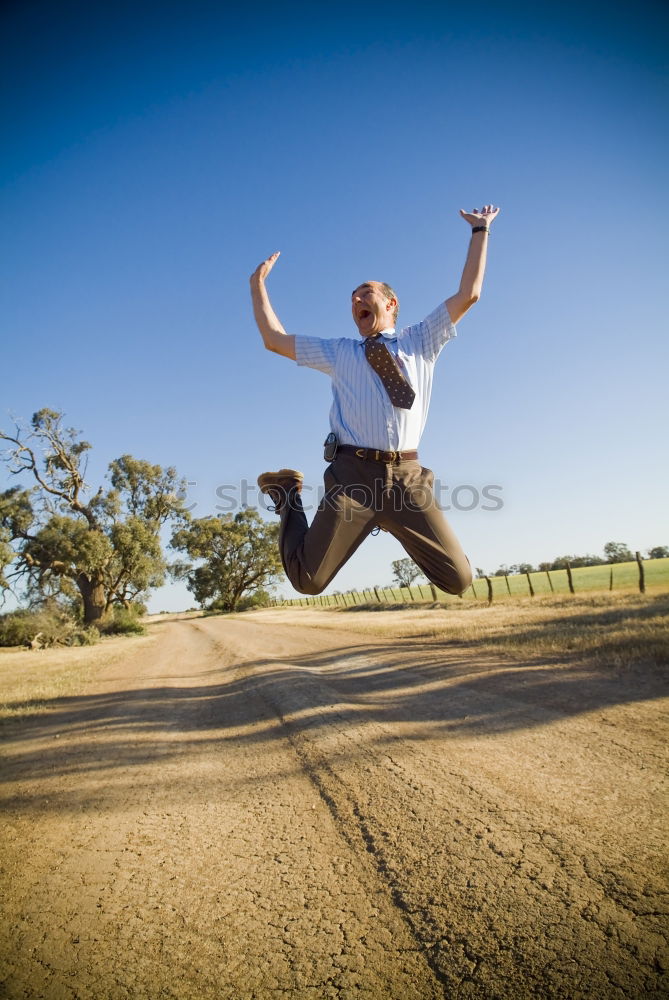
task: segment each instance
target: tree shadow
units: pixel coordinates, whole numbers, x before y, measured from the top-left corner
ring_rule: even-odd
[[[182,688],[173,684],[51,699],[44,714],[27,715],[5,726],[4,781],[9,784],[76,774],[83,786],[58,802],[58,807],[68,810],[89,800],[91,779],[122,768],[129,774],[148,763],[161,765],[189,753],[225,753],[228,742],[262,745],[286,738],[286,726],[316,733],[330,729],[359,731],[367,721],[376,724],[371,740],[392,739],[393,724],[402,723],[402,733],[417,741],[426,738],[484,739],[491,735],[544,726],[569,717],[626,703],[659,698],[667,695],[666,671],[657,665],[610,669],[572,658],[552,661],[537,656],[515,661],[492,652],[470,652],[477,643],[414,636],[409,638],[356,643],[294,657],[288,662],[268,656],[208,669],[187,676],[192,683]],[[535,639],[542,625],[533,624],[515,631],[516,640]],[[587,625],[594,616],[586,612],[569,618]],[[635,609],[634,618],[650,618],[651,608]],[[21,797],[22,808],[27,804],[25,791]],[[160,781],[160,767],[152,780]]]

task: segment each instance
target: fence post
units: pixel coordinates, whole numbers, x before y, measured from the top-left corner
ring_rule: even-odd
[[[507,574],[504,574],[506,583],[506,585],[509,596],[511,596],[511,592],[510,587],[508,576]]]
[[[638,566],[639,572],[639,589],[641,593],[645,593],[645,576],[643,564],[643,560],[641,556],[639,551],[636,551],[635,555]]]
[[[491,580],[489,576],[485,577],[487,583],[488,597],[488,606],[491,606],[493,602],[493,589]]]
[[[566,570],[568,578],[569,589],[571,594],[575,594],[575,590],[574,587],[571,567],[569,562],[567,561],[565,565]]]
[[[546,575],[547,575],[551,593],[554,593],[554,589],[550,573],[547,569],[546,571]]]
[[[614,590],[613,589],[613,564],[612,564],[610,569],[609,590],[610,591]]]
[[[430,583],[430,587],[432,595],[433,601],[437,602],[438,598],[437,597],[437,593],[434,584]]]
[[[474,581],[472,578],[471,588],[473,592],[475,600],[476,598],[477,600],[477,595],[475,587]]]
[[[529,587],[530,596],[533,597],[535,596],[534,588],[533,587],[529,572],[526,572],[526,575]]]

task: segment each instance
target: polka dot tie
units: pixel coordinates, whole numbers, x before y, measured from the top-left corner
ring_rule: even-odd
[[[388,348],[378,337],[368,337],[365,341],[365,352],[367,360],[374,370],[379,376],[387,392],[393,406],[410,409],[415,397],[415,393],[401,370],[397,361]]]

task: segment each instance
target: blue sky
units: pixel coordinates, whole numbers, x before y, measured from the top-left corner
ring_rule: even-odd
[[[176,468],[189,480],[194,516],[216,513],[216,488],[254,481],[260,470],[286,465],[301,468],[314,486],[320,482],[330,394],[329,379],[264,351],[249,308],[248,275],[275,248],[283,252],[268,284],[275,307],[289,333],[357,337],[350,315],[350,290],[363,279],[385,279],[400,293],[400,326],[418,321],[457,288],[469,237],[457,210],[492,201],[503,208],[493,230],[484,293],[440,358],[421,456],[443,485],[445,503],[456,487],[498,486],[503,508],[447,512],[473,564],[493,571],[500,563],[535,562],[569,552],[600,551],[607,540],[626,541],[633,549],[668,543],[666,425],[667,350],[665,333],[667,100],[665,59],[669,19],[662,4],[407,4],[254,6],[245,12],[223,3],[8,3],[2,9],[2,293],[2,427],[45,406],[60,409],[94,446],[88,477],[97,486],[110,460],[125,452]],[[384,584],[402,549],[384,534],[366,541],[329,589]],[[177,609],[193,603],[183,586],[156,592],[150,607]],[[461,507],[471,506],[474,491],[456,491]]]

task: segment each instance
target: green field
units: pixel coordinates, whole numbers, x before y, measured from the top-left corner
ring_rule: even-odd
[[[572,575],[575,593],[581,593],[610,590],[611,584],[614,591],[639,591],[639,571],[636,561],[622,563],[610,564],[572,569]],[[429,584],[408,588],[386,587],[378,588],[378,597],[374,590],[350,591],[343,594],[314,597],[304,597],[276,603],[338,606],[373,602],[402,603],[410,601],[433,601]],[[535,572],[529,575],[535,595],[569,594],[567,570],[551,570],[549,575],[545,572]],[[527,577],[523,574],[505,577],[491,577],[494,601],[498,602],[509,598],[526,597],[530,593]],[[646,591],[669,590],[669,558],[643,561]],[[466,601],[478,601],[487,602],[488,595],[486,579],[476,579],[461,599],[437,590],[437,599],[443,603]]]

